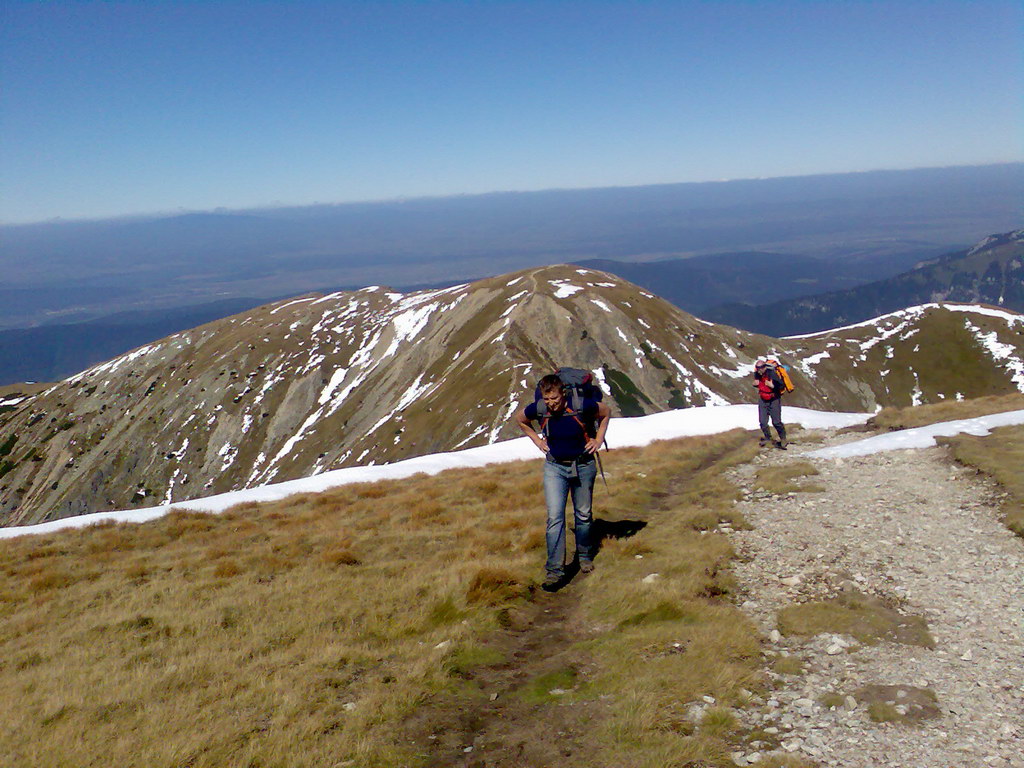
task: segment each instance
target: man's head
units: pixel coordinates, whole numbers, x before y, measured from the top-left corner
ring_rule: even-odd
[[[565,403],[563,391],[563,383],[559,377],[555,374],[550,374],[545,376],[540,380],[539,385],[541,396],[550,412],[556,413],[562,410]]]
[[[760,359],[755,362],[755,373],[759,375],[763,375],[765,373],[767,365],[766,360]]]

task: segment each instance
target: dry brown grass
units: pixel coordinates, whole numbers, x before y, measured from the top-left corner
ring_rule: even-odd
[[[1024,426],[1013,426],[995,429],[989,436],[983,437],[964,435],[940,439],[943,443],[950,446],[955,459],[992,477],[1004,488],[1007,495],[1001,506],[1002,516],[1006,525],[1019,536],[1024,537],[1024,453]]]
[[[868,426],[886,430],[897,430],[918,427],[946,421],[971,418],[1024,408],[1024,393],[973,398],[961,401],[950,400],[933,404],[902,408],[885,408],[868,421]]]
[[[0,542],[0,705],[6,714],[0,727],[0,750],[14,765],[137,766],[254,766],[417,765],[417,759],[397,736],[397,725],[429,696],[458,689],[460,671],[489,659],[479,640],[498,628],[503,609],[525,599],[543,571],[543,508],[538,461],[489,467],[486,476],[473,469],[297,496],[276,503],[244,505],[217,517],[179,511],[144,525],[104,525]],[[612,697],[604,750],[637,766],[725,762],[733,732],[726,717],[695,730],[681,720],[684,703],[711,694],[727,709],[760,685],[761,653],[756,630],[730,602],[729,540],[706,529],[724,520],[743,526],[732,502],[735,492],[720,476],[724,467],[748,460],[756,450],[742,431],[728,434],[617,451],[607,457],[610,489],[599,488],[598,517],[615,520],[642,517],[650,524],[640,535],[604,541],[597,572],[581,588],[582,619],[603,627],[584,648],[598,664],[587,690]],[[650,571],[661,575],[653,585],[641,582]]]
[[[775,495],[799,492],[822,492],[826,489],[819,484],[811,483],[797,483],[792,481],[797,479],[820,474],[818,469],[808,461],[795,461],[783,465],[764,467],[757,471],[755,481],[757,486]]]

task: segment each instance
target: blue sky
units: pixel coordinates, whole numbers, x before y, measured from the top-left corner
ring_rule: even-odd
[[[32,3],[3,0],[0,33],[0,220],[9,223],[68,218],[533,189],[607,186],[1019,161],[1024,159],[1024,4],[998,1],[873,2],[270,2]]]

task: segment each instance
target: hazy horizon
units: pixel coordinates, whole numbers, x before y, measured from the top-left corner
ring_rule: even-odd
[[[997,164],[1024,161],[1024,62],[1018,53],[1024,6],[1010,0],[881,0],[871,3],[752,2],[525,0],[476,4],[434,1],[375,4],[356,2],[88,3],[59,0],[45,3],[6,3],[1,31],[0,220],[10,225],[51,221],[405,200],[522,191],[577,190]]]
[[[614,184],[586,187],[549,187],[533,189],[498,189],[482,192],[457,192],[446,194],[430,194],[373,199],[356,199],[297,204],[284,202],[236,208],[221,205],[209,208],[183,208],[130,212],[110,216],[78,217],[55,216],[45,219],[12,222],[0,220],[0,227],[25,227],[62,223],[77,224],[143,221],[193,215],[244,215],[325,208],[354,207],[451,200],[479,197],[527,195],[537,193],[592,192],[664,187],[715,185],[749,182],[764,182],[829,177],[925,171],[934,171],[1024,166],[1023,161],[957,164],[903,168],[879,168],[850,171],[720,179],[670,181],[647,184]]]

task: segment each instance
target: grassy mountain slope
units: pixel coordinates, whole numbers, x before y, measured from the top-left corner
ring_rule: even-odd
[[[106,509],[166,503],[303,476],[338,467],[383,462],[488,443],[519,435],[509,417],[530,398],[536,378],[562,364],[594,369],[615,412],[627,416],[698,405],[751,401],[751,367],[755,358],[774,354],[792,363],[798,391],[787,398],[788,404],[848,411],[1024,390],[1024,320],[1018,315],[954,306],[917,308],[830,333],[782,341],[709,324],[624,281],[600,272],[562,266],[533,270],[443,290],[404,294],[377,289],[287,300],[172,336],[80,373],[0,415],[0,522],[19,525]]]
[[[740,526],[722,470],[753,455],[752,443],[743,432],[616,451],[607,468],[614,474],[598,505],[602,570],[554,597],[534,589],[545,545],[537,511],[543,507],[536,461],[340,489],[264,505],[247,504],[221,516],[177,514],[143,525],[110,525],[0,542],[0,660],[0,751],[13,765],[142,766],[152,768],[277,765],[299,767],[456,765],[482,731],[473,759],[539,766],[571,746],[576,761],[595,766],[655,766],[693,761],[725,765],[731,744],[743,737],[728,710],[765,685],[757,631],[730,601],[730,544],[715,528],[722,520]],[[687,720],[682,705],[712,695],[724,708],[698,728]],[[656,584],[641,580],[656,571]]]
[[[709,309],[704,316],[711,320],[777,336],[808,333],[860,321],[909,306],[936,301],[979,302],[1024,312],[1024,229],[992,236],[969,250],[949,255],[896,276],[846,290],[782,301],[752,305],[731,304]]]

